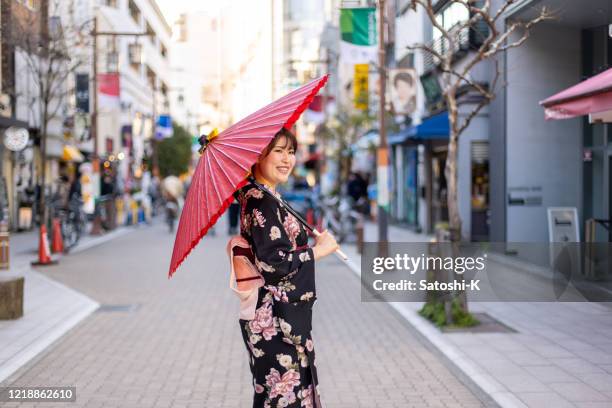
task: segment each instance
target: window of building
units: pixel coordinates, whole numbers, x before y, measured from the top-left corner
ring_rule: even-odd
[[[147,66],[146,69],[146,74],[149,84],[150,87],[155,90],[156,88],[156,75],[153,69],[150,68],[152,67]]]
[[[147,21],[146,24],[146,33],[152,44],[155,45],[156,43],[156,36],[155,32],[152,27]]]
[[[168,53],[167,48],[164,44],[160,42],[160,52],[162,56],[166,58]]]
[[[132,68],[138,71],[142,62],[142,45],[138,43],[128,44],[128,57],[130,65]]]
[[[135,23],[140,26],[140,18],[141,14],[140,10],[133,0],[129,0],[128,7],[131,16]]]
[[[104,0],[103,3],[105,5],[109,7],[117,8],[118,6],[118,0]]]
[[[451,35],[458,39],[454,45],[456,49],[455,52],[468,47],[470,39],[470,27],[463,27],[459,33],[455,31],[461,24],[469,20],[470,16],[469,9],[462,4],[453,2],[440,9],[436,15],[436,22],[447,32],[451,33]],[[447,52],[449,47],[448,40],[444,38],[442,32],[436,27],[432,27],[434,40],[433,45],[434,49],[439,53],[443,54]]]
[[[446,31],[450,31],[455,26],[470,19],[470,15],[469,11],[463,4],[457,3],[451,3],[446,7],[441,10],[436,16],[436,20]],[[443,34],[435,27],[433,27],[433,33],[434,39],[440,38]]]
[[[472,241],[486,241],[489,236],[489,171],[489,141],[471,141],[471,180],[471,237]]]

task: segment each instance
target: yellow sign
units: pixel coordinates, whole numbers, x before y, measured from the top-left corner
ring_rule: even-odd
[[[366,110],[368,109],[369,95],[368,87],[369,77],[369,64],[354,64],[354,78],[353,82],[354,96],[354,105],[356,109]]]

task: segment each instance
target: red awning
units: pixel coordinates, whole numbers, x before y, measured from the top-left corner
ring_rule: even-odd
[[[612,110],[612,68],[603,72],[554,95],[540,102],[545,109],[545,117],[547,120],[554,119],[564,119],[601,112]]]

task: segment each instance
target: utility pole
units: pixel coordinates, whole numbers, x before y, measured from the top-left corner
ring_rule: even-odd
[[[97,126],[98,118],[98,65],[97,56],[98,52],[97,41],[98,36],[125,37],[138,37],[151,35],[148,33],[112,32],[98,31],[97,8],[94,9],[93,26],[91,33],[92,39],[92,69],[93,77],[92,81],[93,85],[93,100],[91,118],[90,134],[94,144],[92,161],[93,173],[94,195],[97,198],[100,194],[100,166],[98,132]],[[96,216],[90,234],[97,235],[101,233],[101,219],[96,210]]]
[[[94,171],[99,171],[99,160],[98,137],[97,127],[98,105],[98,82],[97,77],[98,73],[97,60],[97,38],[100,36],[123,37],[136,37],[148,36],[152,34],[144,32],[142,33],[120,32],[113,32],[97,31],[97,13],[94,14],[93,21],[93,28],[91,35],[93,38],[92,45],[93,43],[93,55],[92,59],[93,71],[93,107],[91,115],[91,126],[90,133],[94,142]]]
[[[385,14],[385,0],[379,0],[379,59],[379,135],[380,141],[377,153],[377,210],[379,251],[379,256],[386,256],[388,251],[388,215],[389,197],[388,184],[389,162],[385,123],[385,108],[386,104],[385,97],[386,73],[386,60],[384,30]]]
[[[99,173],[98,139],[97,124],[98,103],[97,62],[97,39],[98,35],[97,28],[97,13],[94,11],[93,24],[93,29],[92,33],[93,41],[92,40],[93,52],[92,62],[93,68],[93,104],[91,118],[90,134],[94,144],[93,149],[93,159],[92,161],[95,173]]]

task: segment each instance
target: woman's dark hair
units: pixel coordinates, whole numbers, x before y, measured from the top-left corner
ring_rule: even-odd
[[[283,127],[279,132],[277,132],[271,141],[261,153],[259,158],[263,158],[267,157],[274,147],[282,137],[286,138],[289,145],[291,147],[296,151],[298,147],[297,137],[290,131]],[[255,168],[256,164],[253,164],[251,168],[251,174],[255,175]]]
[[[414,80],[412,75],[407,72],[400,72],[396,75],[395,75],[393,83],[396,88],[399,81],[403,81],[407,83],[408,85],[413,86],[414,84]]]
[[[296,151],[298,147],[297,137],[291,132],[283,127],[279,132],[277,132],[271,142],[266,147],[262,152],[260,157],[265,158],[271,152],[274,147],[282,137],[286,138],[289,145],[291,147]]]

